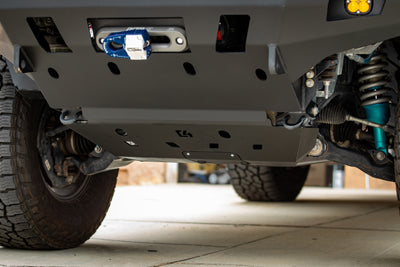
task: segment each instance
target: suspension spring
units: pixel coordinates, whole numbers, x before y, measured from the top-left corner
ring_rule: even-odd
[[[388,65],[386,61],[386,54],[375,54],[365,65],[358,70],[359,77],[358,81],[360,85],[359,89],[361,93],[361,104],[365,109],[368,121],[382,125],[385,125],[388,121],[390,117],[390,108],[389,104],[391,101],[391,97],[387,95],[392,90],[387,87],[390,80],[389,77],[389,72],[384,68]],[[388,153],[387,148],[386,135],[384,130],[375,127],[374,132],[375,146],[377,150]]]
[[[379,54],[372,57],[368,63],[363,67],[358,70],[359,77],[358,81],[361,85],[359,89],[362,94],[361,96],[362,106],[367,106],[375,104],[384,103],[389,103],[392,97],[384,96],[392,90],[386,86],[389,82],[389,72],[384,69],[388,64],[384,61],[387,57],[383,54]]]

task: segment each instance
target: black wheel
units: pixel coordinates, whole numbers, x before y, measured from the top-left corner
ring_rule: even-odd
[[[237,194],[244,199],[251,201],[263,201],[267,202],[282,201],[294,201],[304,185],[310,166],[285,168],[286,167],[277,167],[255,166],[240,164],[242,165],[228,165],[232,185]]]
[[[48,107],[44,100],[31,100],[25,99],[17,93],[11,79],[4,60],[0,59],[1,86],[0,91],[0,245],[13,248],[38,249],[61,249],[74,247],[81,244],[91,237],[103,220],[113,195],[116,182],[117,170],[90,176],[80,174],[79,169],[67,165],[67,176],[58,175],[55,169],[53,170],[48,161],[43,160],[43,133],[55,122],[54,117],[55,112]],[[53,177],[49,177],[49,172],[53,172]]]

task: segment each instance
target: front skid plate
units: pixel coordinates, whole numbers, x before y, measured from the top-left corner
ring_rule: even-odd
[[[201,117],[205,113],[197,111],[189,111],[178,113],[174,116],[172,112],[153,110],[130,116],[129,110],[115,110],[108,112],[114,116],[103,116],[102,112],[97,109],[97,113],[88,111],[88,124],[77,124],[71,125],[72,129],[100,145],[115,155],[149,161],[178,161],[185,162],[190,161],[220,163],[232,162],[233,163],[246,162],[254,164],[293,166],[302,161],[309,151],[313,148],[318,131],[317,129],[298,129],[290,131],[283,128],[271,127],[266,120],[262,121],[262,115],[259,121],[242,122],[246,117],[231,117],[237,112],[209,112],[209,121],[202,121]],[[257,117],[258,112],[250,112],[249,116]],[[175,117],[175,121],[169,120],[168,116]],[[231,121],[227,122],[230,114]],[[143,121],[138,121],[141,116]],[[152,120],[157,117],[158,121]],[[225,120],[223,124],[220,120]]]

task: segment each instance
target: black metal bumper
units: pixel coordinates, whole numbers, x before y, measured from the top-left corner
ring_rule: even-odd
[[[301,110],[301,97],[296,94],[291,84],[311,67],[327,56],[345,50],[386,40],[400,35],[400,2],[388,0],[381,15],[333,21],[327,21],[328,1],[314,0],[240,0],[236,1],[210,0],[193,1],[177,0],[151,1],[127,1],[123,0],[105,1],[17,1],[5,0],[0,3],[0,22],[12,44],[17,44],[24,48],[33,63],[35,71],[31,74],[49,103],[53,108],[66,109],[80,107],[88,123],[71,127],[116,155],[138,158],[146,160],[153,159],[232,161],[243,161],[260,164],[279,165],[294,165],[300,163],[313,146],[318,129],[300,129],[293,131],[272,127],[266,115],[266,111],[296,112]],[[148,61],[133,61],[122,59],[115,59],[94,50],[88,29],[88,18],[182,18],[191,52],[153,54]],[[220,53],[216,51],[216,40],[220,15],[248,15],[250,18],[245,53]],[[52,17],[72,53],[49,53],[40,47],[27,22],[27,17]],[[283,74],[274,74],[271,68],[271,52],[276,46],[284,70]],[[183,63],[189,63],[196,69],[196,75],[187,75]],[[119,75],[112,74],[108,66],[109,62],[115,63],[120,71]],[[256,76],[257,68],[262,70],[268,75],[265,81]],[[192,133],[192,137],[182,137],[176,132],[183,130]],[[49,68],[55,69],[60,76],[56,79],[49,75]],[[231,138],[224,138],[217,133],[222,130],[230,132]],[[128,132],[127,137],[116,134],[117,128]],[[0,48],[0,52],[9,57],[13,55]],[[128,146],[125,141],[134,141],[135,146]],[[167,143],[175,143],[179,147],[172,147]],[[254,145],[260,145],[261,149],[254,149]],[[198,156],[193,158],[184,153]]]

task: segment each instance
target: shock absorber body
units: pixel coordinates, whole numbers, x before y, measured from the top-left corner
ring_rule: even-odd
[[[375,54],[365,65],[358,70],[360,87],[359,89],[362,93],[361,97],[362,105],[366,112],[367,120],[378,124],[385,125],[388,121],[390,117],[390,108],[389,104],[392,97],[385,95],[392,90],[386,87],[389,81],[389,72],[384,69],[387,65],[384,54]],[[387,143],[385,131],[378,128],[374,128],[375,149],[385,152],[387,155]]]

